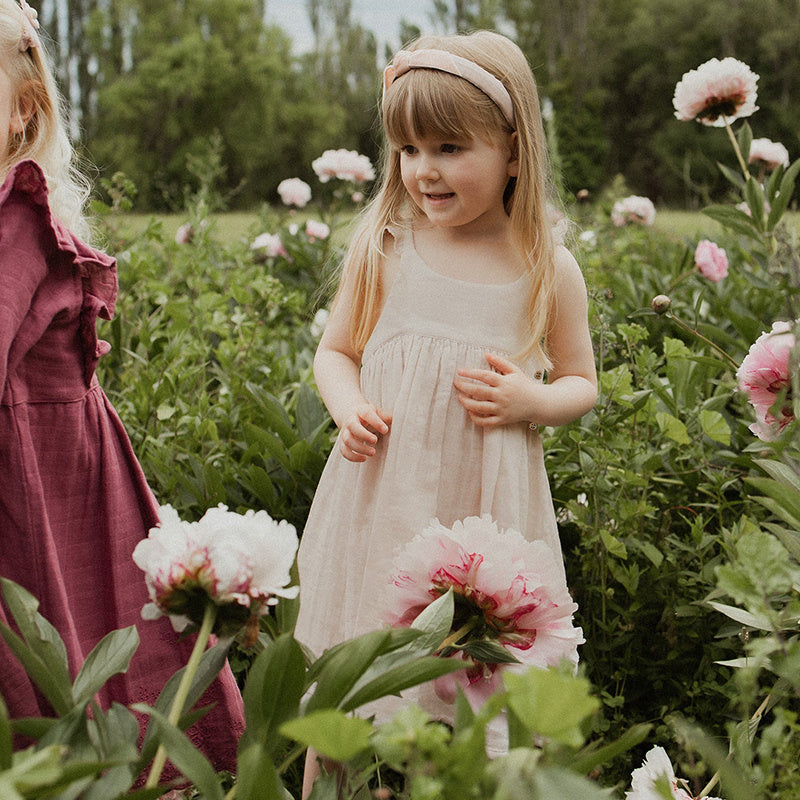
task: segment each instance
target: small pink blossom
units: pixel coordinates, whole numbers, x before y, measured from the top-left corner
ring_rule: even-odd
[[[357,152],[343,149],[325,151],[321,156],[312,162],[312,167],[321,182],[325,183],[332,178],[359,183],[373,180],[375,176],[374,169],[368,157]]]
[[[779,165],[785,168],[789,166],[789,156],[787,148],[783,144],[774,142],[767,138],[758,138],[752,140],[748,159],[749,163],[757,166],[761,166],[767,171],[774,171]]]
[[[646,226],[653,225],[655,218],[655,206],[649,198],[635,195],[617,201],[613,206],[611,216],[613,224],[618,227],[631,223]]]
[[[189,222],[187,222],[180,226],[176,231],[175,238],[176,243],[181,244],[187,244],[192,242],[195,233],[193,225]]]
[[[318,239],[322,240],[327,239],[330,234],[330,229],[328,225],[320,221],[312,220],[308,220],[305,229],[305,233],[311,243]]]
[[[310,186],[305,182],[298,178],[290,178],[282,181],[278,186],[277,190],[282,202],[286,205],[295,206],[301,208],[305,206],[311,200],[312,194]]]
[[[676,118],[683,121],[696,120],[707,126],[723,127],[736,119],[752,115],[758,109],[756,105],[758,76],[745,64],[731,56],[720,60],[713,58],[696,69],[685,73],[676,86],[673,101]]]
[[[268,258],[282,256],[286,256],[287,252],[280,238],[277,234],[263,233],[254,240],[251,245],[251,249],[255,251],[261,251],[264,256]]]
[[[364,192],[356,191],[351,194],[351,199],[353,203],[358,204],[364,201]]]
[[[465,660],[467,668],[434,681],[434,688],[444,701],[455,698],[457,684],[462,687],[471,703],[477,707],[500,685],[502,669],[519,671],[531,666],[545,667],[558,665],[564,658],[577,665],[577,646],[583,643],[582,630],[573,626],[572,617],[577,608],[568,591],[561,566],[552,550],[541,541],[529,541],[513,529],[501,531],[490,516],[464,518],[448,528],[435,520],[396,554],[392,579],[391,608],[385,616],[395,626],[409,626],[430,603],[450,590],[454,592],[456,603],[454,630],[467,630],[444,655]],[[521,663],[488,663],[469,659],[469,641],[487,641],[505,649]]]
[[[633,771],[631,778],[631,790],[626,792],[626,800],[661,800],[663,796],[659,790],[657,784],[658,778],[665,778],[669,787],[670,795],[673,800],[693,800],[692,796],[688,791],[684,780],[676,778],[673,767],[666,752],[662,747],[657,746],[648,751],[642,766]],[[709,796],[704,796],[703,800],[720,800]]]
[[[704,277],[713,282],[718,282],[722,279],[727,276],[729,266],[726,251],[713,242],[703,239],[698,242],[694,256],[695,263],[699,271]]]
[[[747,394],[749,402],[755,409],[756,423],[749,428],[759,438],[765,441],[774,440],[793,419],[791,360],[795,345],[795,337],[790,324],[784,321],[773,322],[771,331],[763,333],[750,348],[736,374],[740,389]],[[776,413],[771,409],[781,400],[783,405]]]

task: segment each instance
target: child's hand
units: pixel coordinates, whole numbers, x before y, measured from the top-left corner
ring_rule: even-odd
[[[392,419],[391,414],[383,411],[368,403],[358,405],[341,426],[341,432],[339,438],[339,448],[345,459],[354,462],[363,462],[375,454],[379,435],[388,434]]]
[[[468,412],[471,420],[477,425],[489,428],[531,419],[536,397],[542,385],[535,381],[510,360],[488,352],[485,357],[490,366],[495,369],[463,369],[458,371],[454,384],[459,401]]]

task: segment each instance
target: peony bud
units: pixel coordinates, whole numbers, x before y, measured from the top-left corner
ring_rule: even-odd
[[[651,307],[654,312],[659,315],[662,315],[668,311],[671,307],[671,301],[669,297],[663,294],[655,296],[651,303]]]

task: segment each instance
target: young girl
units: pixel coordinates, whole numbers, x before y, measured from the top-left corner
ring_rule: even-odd
[[[376,628],[394,550],[421,532],[433,517],[447,526],[467,516],[489,514],[504,528],[514,528],[561,553],[537,426],[557,426],[582,416],[596,401],[596,374],[588,327],[586,290],[578,265],[564,247],[555,244],[548,204],[548,159],[534,79],[522,51],[502,35],[482,31],[471,35],[420,39],[396,57],[385,73],[382,119],[388,145],[380,190],[367,210],[347,256],[338,294],[315,358],[315,374],[321,395],[341,433],[321,479],[299,550],[302,601],[296,636],[318,654],[336,643]],[[434,716],[450,720],[453,713],[425,687],[413,696]],[[383,703],[376,713],[380,722],[404,701]]]
[[[95,319],[112,317],[117,287],[114,259],[86,245],[65,226],[85,234],[87,227],[82,210],[87,188],[73,167],[73,154],[61,114],[62,106],[39,34],[36,13],[24,2],[0,1],[0,353],[0,575],[18,582],[40,599],[40,612],[54,625],[65,642],[73,677],[93,646],[111,630],[136,624],[142,641],[127,674],[113,678],[100,697],[102,704],[154,702],[167,679],[187,661],[192,641],[179,642],[168,621],[143,622],[139,613],[148,600],[144,576],[130,557],[135,546],[157,522],[157,507],[120,421],[94,377],[96,362],[109,346],[96,338]],[[218,706],[189,732],[221,768],[234,768],[237,739],[243,727],[241,698],[230,670],[225,671],[203,699]],[[13,718],[53,713],[6,646],[0,641],[0,693]],[[8,622],[0,603],[0,620]]]

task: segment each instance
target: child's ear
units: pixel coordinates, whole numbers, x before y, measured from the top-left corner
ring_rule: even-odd
[[[518,140],[517,132],[515,130],[509,137],[509,147],[508,176],[511,177],[517,177],[519,169]]]

